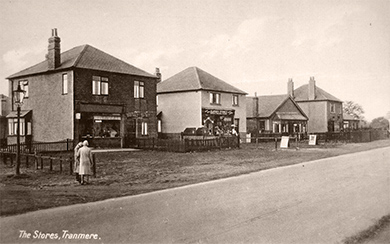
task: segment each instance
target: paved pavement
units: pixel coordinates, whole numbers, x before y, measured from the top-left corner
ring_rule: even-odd
[[[374,224],[376,220],[390,212],[390,147],[284,167],[221,180],[134,196],[33,212],[16,216],[0,218],[0,242],[48,242],[52,243],[73,242],[69,238],[75,235],[62,235],[66,231],[72,234],[98,234],[87,237],[98,238],[86,241],[84,237],[72,243],[251,243],[336,243]],[[52,238],[57,234],[60,239],[51,240],[49,235],[41,236],[40,232],[46,234],[53,233]],[[24,238],[20,238],[20,230],[26,230]]]

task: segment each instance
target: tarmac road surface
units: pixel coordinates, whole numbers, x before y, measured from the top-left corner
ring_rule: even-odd
[[[390,212],[390,147],[373,150],[263,171],[225,179],[146,194],[38,211],[20,215],[0,218],[0,243],[14,242],[23,243],[37,242],[60,243],[66,242],[77,243],[262,243],[336,243],[374,224],[376,220]],[[69,238],[80,238],[75,240]]]

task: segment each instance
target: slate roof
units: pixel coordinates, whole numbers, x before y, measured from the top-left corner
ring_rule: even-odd
[[[71,68],[80,68],[98,70],[117,73],[128,74],[132,75],[156,78],[157,77],[149,73],[131,65],[100,50],[89,45],[81,45],[83,46],[78,46],[71,49],[62,53],[61,54],[61,65],[54,70],[61,70]],[[48,61],[46,60],[35,65],[25,69],[8,77],[8,79],[43,73],[50,71],[52,71],[48,69]]]
[[[188,91],[205,90],[212,91],[216,91],[246,95],[247,93],[225,82],[202,70],[197,67],[190,67],[157,84],[157,93],[166,93]]]
[[[299,102],[302,101],[311,101],[308,97],[308,84],[305,84],[294,90],[294,97],[295,101]],[[330,94],[325,91],[317,86],[316,87],[316,96],[314,100],[317,101],[322,101],[326,100],[333,101],[342,102],[342,101]]]
[[[259,96],[257,97],[258,101],[258,113],[256,116],[256,109],[255,105],[256,101],[255,97],[246,97],[251,100],[247,104],[247,117],[250,118],[256,117],[261,118],[267,118],[271,117],[275,112],[280,119],[299,120],[308,120],[305,114],[295,102],[292,98],[291,100],[297,107],[300,113],[292,112],[286,112],[282,113],[277,111],[291,96],[284,94],[282,95],[275,95]]]

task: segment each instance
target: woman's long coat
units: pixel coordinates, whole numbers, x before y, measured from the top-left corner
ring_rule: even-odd
[[[92,175],[92,164],[93,162],[91,149],[86,146],[83,146],[83,147],[79,149],[78,154],[80,162],[79,170],[79,174],[82,175]]]

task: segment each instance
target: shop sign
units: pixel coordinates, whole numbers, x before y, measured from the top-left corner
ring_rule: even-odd
[[[209,109],[203,109],[203,112],[207,115],[219,115],[230,116],[234,115],[234,110],[225,110]]]
[[[309,135],[309,145],[316,145],[317,143],[317,135]]]
[[[289,137],[287,136],[282,136],[281,141],[280,148],[288,148]]]
[[[94,116],[94,119],[95,121],[98,120],[96,121],[101,120],[121,120],[121,117],[119,116]]]
[[[75,115],[76,119],[79,119],[77,120],[81,119],[81,113],[76,113]]]

